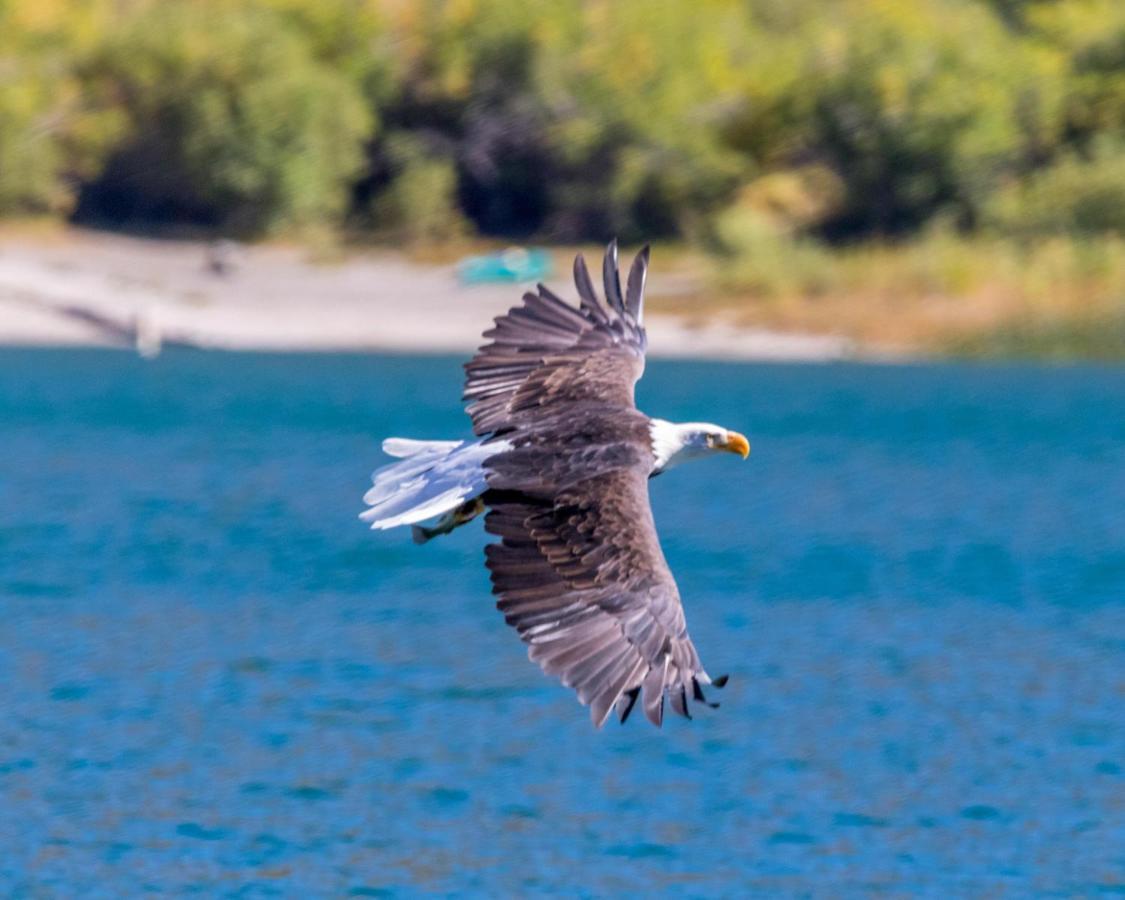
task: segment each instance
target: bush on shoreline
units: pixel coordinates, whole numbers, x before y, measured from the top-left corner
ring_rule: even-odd
[[[754,237],[751,251],[715,256],[709,289],[695,296],[658,298],[654,305],[663,311],[698,316],[721,314],[748,326],[844,335],[862,343],[906,350],[978,356],[1125,358],[1125,237],[1110,234],[1093,236],[1039,235],[1018,238],[983,235],[967,236],[948,228],[935,228],[921,235],[895,242],[870,241],[831,249],[806,239],[769,233],[768,238]]]

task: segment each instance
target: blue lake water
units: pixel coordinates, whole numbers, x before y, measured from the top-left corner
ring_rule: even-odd
[[[17,897],[530,895],[803,896],[1095,896],[1125,894],[1125,369],[933,365],[894,367],[652,363],[639,392],[642,409],[665,418],[714,420],[751,436],[753,456],[700,461],[653,482],[655,514],[704,664],[732,676],[719,709],[652,729],[641,716],[596,733],[571,693],[542,676],[492,605],[477,524],[419,549],[404,532],[368,533],[356,517],[381,436],[461,437],[459,359],[169,353],[150,363],[114,351],[4,351],[0,364],[0,895]]]

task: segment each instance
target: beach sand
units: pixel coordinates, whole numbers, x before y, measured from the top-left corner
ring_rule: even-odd
[[[515,304],[526,285],[502,284],[467,287],[458,284],[453,265],[420,265],[390,251],[357,255],[327,265],[310,262],[307,251],[282,245],[238,246],[232,250],[229,272],[218,275],[209,265],[209,245],[199,241],[157,240],[78,230],[42,234],[0,234],[0,344],[42,345],[135,346],[153,353],[162,345],[179,344],[211,349],[278,351],[372,351],[468,353],[481,343],[480,335],[494,317]],[[652,315],[646,320],[651,356],[697,358],[835,360],[866,355],[846,338],[743,329],[719,320],[700,326],[677,317]],[[559,271],[548,283],[564,297],[574,296],[567,272]],[[653,278],[649,291],[660,291]]]

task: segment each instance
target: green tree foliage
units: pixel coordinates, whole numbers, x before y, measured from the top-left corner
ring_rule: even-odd
[[[375,196],[371,206],[372,222],[383,237],[410,244],[440,243],[461,237],[468,231],[468,226],[458,207],[457,198],[457,174],[451,160],[441,155],[432,153],[425,143],[407,131],[389,135],[383,146],[389,177],[386,187]]]
[[[787,241],[910,235],[939,222],[964,230],[1097,229],[1121,231],[1119,155],[1125,144],[1125,5],[1116,0],[833,0],[702,0],[693,4],[590,0],[575,4],[483,0],[0,0],[0,214],[40,210],[67,213],[80,191],[80,214],[123,221],[168,221],[255,232],[310,223],[348,226],[415,240],[441,240],[465,230],[570,240],[672,236],[705,238],[730,256]]]
[[[1029,38],[1049,48],[1064,67],[1065,117],[1070,143],[1083,145],[1109,134],[1120,138],[1125,127],[1125,5],[1113,0],[1070,0],[1048,3],[1040,1],[1026,5],[1024,20]]]
[[[286,225],[309,224],[340,216],[346,207],[349,187],[362,165],[362,143],[371,133],[374,119],[357,86],[314,56],[314,47],[283,16],[267,8],[185,0],[165,0],[146,9],[105,41],[83,68],[83,75],[102,102],[120,104],[131,122],[127,138],[114,151],[100,176],[86,188],[82,211],[93,217],[130,221],[189,222],[252,234]]]
[[[384,112],[389,126],[417,131],[453,162],[458,172],[460,200],[467,215],[485,232],[538,233],[565,240],[615,233],[623,235],[676,233],[693,213],[715,204],[732,185],[741,165],[737,152],[724,151],[714,126],[719,95],[734,84],[726,38],[707,16],[709,9],[725,18],[736,15],[736,5],[707,2],[701,8],[627,0],[576,5],[529,4],[520,0],[495,0],[485,3],[430,2],[412,5],[411,15],[393,24],[406,53],[399,71],[399,88]]]
[[[999,19],[980,4],[953,0],[930,4],[852,0],[833,4],[798,4],[777,33],[775,50],[752,69],[742,108],[728,123],[730,140],[760,161],[767,171],[797,163],[820,162],[834,169],[845,186],[845,200],[821,223],[829,234],[895,233],[917,229],[938,211],[952,211],[970,222],[990,184],[1054,149],[1061,131],[1060,62],[1033,43],[1017,41]],[[784,75],[773,80],[774,66]]]
[[[94,4],[75,2],[8,3],[0,1],[0,216],[51,213],[68,214],[73,207],[78,180],[96,174],[108,146],[120,132],[120,110],[108,109],[96,112],[88,108],[82,82],[76,75],[75,66],[106,23]]]
[[[1125,149],[1119,143],[1108,141],[1094,147],[1089,155],[1070,154],[1018,181],[1013,182],[993,195],[987,212],[988,222],[995,230],[1013,235],[1062,234],[1097,234],[1109,232],[1125,234]]]

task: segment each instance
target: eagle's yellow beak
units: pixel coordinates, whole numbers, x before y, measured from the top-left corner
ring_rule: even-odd
[[[750,445],[748,439],[743,435],[737,432],[729,431],[727,435],[727,439],[725,443],[719,445],[720,449],[740,455],[743,459],[747,458],[750,452]]]

